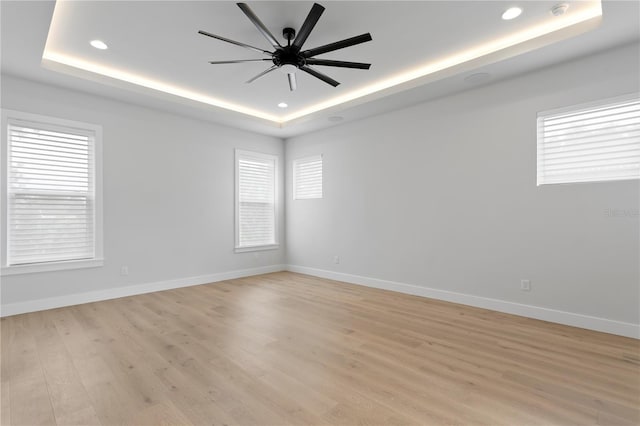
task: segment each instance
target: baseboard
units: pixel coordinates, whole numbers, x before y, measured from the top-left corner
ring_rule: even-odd
[[[295,265],[287,265],[286,270],[299,273],[360,285],[430,298],[477,307],[520,316],[592,330],[628,337],[640,339],[640,325],[563,311],[489,298],[396,282],[361,276],[338,272]]]
[[[62,307],[106,300],[154,292],[210,283],[286,270],[286,265],[270,265],[262,267],[224,272],[185,278],[111,288],[109,289],[35,300],[1,305],[0,310],[0,317],[8,316]]]
[[[263,267],[223,272],[206,275],[112,288],[103,290],[1,305],[0,310],[0,317],[106,300],[153,292],[204,284],[280,271],[284,270],[371,287],[446,301],[562,324],[613,334],[640,339],[640,325],[563,311],[489,298],[442,290],[385,280],[326,270],[294,265],[271,265]]]

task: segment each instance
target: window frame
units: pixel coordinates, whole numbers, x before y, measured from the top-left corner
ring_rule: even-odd
[[[543,130],[542,121],[546,118],[550,116],[568,113],[578,113],[583,112],[600,107],[604,107],[617,104],[640,99],[640,93],[629,93],[624,95],[602,99],[538,112],[536,116],[536,186],[539,187],[561,185],[588,184],[639,180],[640,177],[627,177],[615,179],[604,179],[591,178],[583,180],[555,182],[547,182],[541,181],[539,170],[541,154],[541,137]]]
[[[1,155],[5,160],[0,163],[2,170],[1,175],[0,196],[2,200],[1,219],[1,229],[5,236],[5,240],[0,251],[0,276],[89,268],[100,267],[104,264],[103,241],[103,189],[102,162],[103,158],[102,147],[102,126],[94,124],[8,109],[1,109],[2,136]],[[32,124],[40,124],[45,128],[57,128],[61,130],[71,131],[76,128],[93,134],[94,141],[93,145],[94,213],[94,257],[87,259],[77,259],[14,265],[8,265],[9,237],[8,219],[9,213],[8,205],[10,160],[9,155],[9,123],[22,121]]]
[[[278,169],[279,159],[277,155],[241,149],[235,149],[234,169],[235,179],[234,177],[235,191],[235,214],[234,212],[235,235],[234,252],[239,253],[272,250],[280,248],[279,241],[279,228],[278,224],[279,220],[279,167]],[[274,166],[273,187],[274,195],[274,243],[254,246],[240,246],[240,194],[239,175],[240,169],[239,164],[241,157],[251,157],[268,160],[274,160]]]
[[[324,161],[323,154],[315,154],[313,155],[306,155],[306,156],[297,158],[292,161],[292,166],[291,170],[292,174],[292,197],[294,201],[301,200],[309,200],[324,199]],[[297,192],[297,188],[296,169],[297,165],[302,162],[309,162],[312,160],[319,160],[321,164],[320,194],[320,197],[299,197]]]

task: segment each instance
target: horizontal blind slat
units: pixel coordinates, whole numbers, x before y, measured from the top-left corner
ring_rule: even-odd
[[[640,151],[640,147],[631,150],[629,149],[604,151],[600,150],[599,152],[587,151],[582,151],[575,153],[569,153],[565,155],[546,156],[543,160],[544,164],[556,164],[571,163],[577,161],[591,160],[595,161],[602,160],[606,160],[616,158],[626,158],[638,156]]]
[[[94,252],[85,252],[62,253],[50,254],[27,255],[21,256],[13,260],[12,265],[20,265],[35,264],[51,262],[65,261],[89,259],[94,258]]]
[[[65,238],[51,239],[41,239],[36,246],[33,239],[27,240],[28,239],[14,240],[8,245],[12,247],[23,248],[27,247],[29,248],[45,246],[57,247],[73,245],[84,245],[93,244],[93,240],[89,240],[84,238]]]
[[[12,143],[14,147],[29,148],[34,148],[55,152],[62,152],[79,154],[84,155],[89,155],[86,152],[86,146],[78,145],[71,145],[66,143],[20,137],[21,138],[12,137]]]
[[[599,108],[597,107],[575,112],[556,114],[552,116],[542,118],[547,123],[552,124],[586,118],[593,117],[597,117],[640,110],[640,101],[632,101],[630,102],[616,103],[606,107]]]
[[[88,164],[73,163],[61,161],[57,161],[45,158],[43,159],[32,159],[24,160],[14,155],[11,159],[11,166],[20,167],[31,167],[35,168],[43,166],[46,166],[58,168],[60,170],[72,169],[73,170],[80,170],[85,173],[88,168]]]
[[[586,137],[595,137],[605,135],[611,135],[628,133],[637,131],[640,126],[636,123],[626,123],[624,126],[591,128],[575,128],[570,131],[552,131],[544,130],[544,141],[548,143],[550,142],[563,141],[569,141]]]
[[[577,128],[593,127],[597,128],[603,125],[612,126],[621,126],[627,123],[634,123],[634,120],[640,116],[640,111],[632,112],[622,114],[616,113],[604,116],[600,116],[596,118],[581,117],[576,120],[553,124],[547,121],[545,123],[545,128],[549,131],[570,131]]]
[[[579,151],[585,149],[589,149],[608,148],[624,146],[632,146],[637,143],[632,139],[626,138],[622,138],[617,138],[592,141],[588,141],[580,143],[561,145],[551,147],[543,146],[541,150],[548,154],[563,152]],[[637,136],[640,137],[640,131]]]
[[[88,158],[88,154],[84,153],[70,153],[52,149],[45,149],[31,145],[26,145],[27,147],[16,145],[12,140],[12,151],[15,155],[19,155],[23,158],[29,158],[36,155],[45,156],[46,158],[59,159],[62,161],[67,161],[86,162]]]
[[[17,132],[23,132],[28,133],[34,135],[38,135],[42,137],[53,138],[63,138],[72,140],[85,141],[89,140],[89,136],[77,133],[72,130],[68,132],[66,130],[65,132],[50,130],[46,130],[41,127],[42,126],[41,122],[34,125],[35,126],[22,126],[18,124],[13,124],[11,129]]]

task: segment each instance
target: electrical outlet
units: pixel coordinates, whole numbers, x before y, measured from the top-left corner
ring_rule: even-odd
[[[128,266],[124,265],[126,266],[121,266],[120,273],[121,276],[126,276],[130,273],[129,272]]]
[[[521,282],[521,290],[524,291],[531,291],[531,281],[529,280],[522,279]]]
[[[337,255],[333,257],[333,263],[335,264],[339,264],[340,262],[340,260],[339,255],[338,257]]]

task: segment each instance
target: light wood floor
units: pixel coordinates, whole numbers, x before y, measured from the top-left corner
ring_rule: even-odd
[[[320,425],[473,424],[640,424],[640,343],[635,340],[441,302],[285,272],[4,318],[1,322],[1,421],[3,425],[78,424]]]

